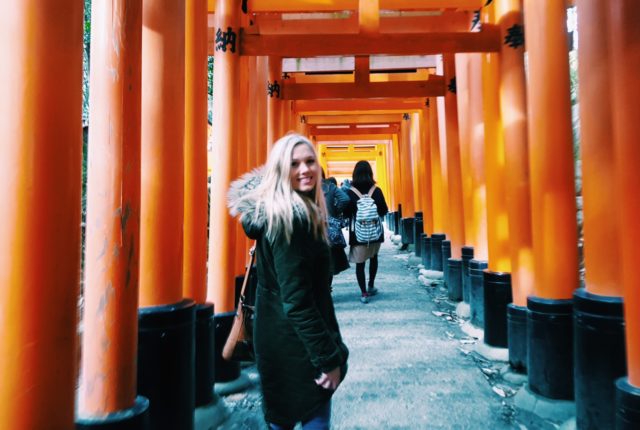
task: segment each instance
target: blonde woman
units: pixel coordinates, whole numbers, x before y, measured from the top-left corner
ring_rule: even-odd
[[[270,429],[292,429],[300,421],[303,429],[330,429],[331,397],[345,376],[348,351],[341,337],[330,292],[330,253],[327,241],[325,200],[321,188],[321,172],[314,147],[307,138],[296,134],[287,134],[275,143],[263,172],[251,172],[232,184],[229,197],[232,216],[238,215],[248,236],[256,240],[258,284],[256,296],[256,314],[254,337],[257,367],[261,378],[264,414]]]

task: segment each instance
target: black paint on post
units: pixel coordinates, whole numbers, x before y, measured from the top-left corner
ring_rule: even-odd
[[[462,297],[461,273],[462,261],[461,259],[449,258],[448,261],[448,275],[447,282],[448,298],[453,301],[460,301]]]
[[[547,299],[533,296],[529,296],[527,300],[528,315],[527,320],[528,355],[527,363],[529,386],[532,392],[551,399],[560,400],[574,400],[573,333],[573,301],[569,299]]]
[[[139,325],[138,350],[138,393],[149,399],[150,428],[155,430],[194,429],[195,391],[195,303],[191,300],[184,300],[176,304],[161,306],[145,307],[138,309]]]
[[[451,242],[448,240],[443,240],[441,245],[442,249],[442,260],[443,276],[446,287],[448,285],[449,273],[448,274],[449,266],[448,261],[451,256]]]
[[[401,230],[402,242],[404,244],[413,244],[413,238],[414,218],[410,217],[402,218],[402,226]]]
[[[442,262],[442,241],[446,238],[446,234],[434,233],[431,236],[431,266],[432,270],[439,271],[443,271]]]
[[[213,401],[213,387],[215,379],[215,369],[214,365],[215,349],[214,306],[212,303],[205,303],[196,305],[195,353],[195,407],[205,406]]]
[[[421,257],[421,250],[422,252],[421,245],[420,239],[423,232],[423,222],[422,213],[419,211],[420,217],[418,217],[418,213],[417,211],[413,227],[413,234],[414,252],[417,257]]]
[[[227,361],[222,356],[222,352],[225,343],[229,335],[236,313],[234,310],[230,312],[220,313],[214,315],[215,331],[215,382],[228,382],[237,379],[240,375],[240,363]]]
[[[487,345],[504,348],[508,348],[507,321],[507,306],[512,302],[511,281],[510,273],[496,272],[487,270],[483,271],[484,277],[484,341]]]
[[[618,378],[615,384],[616,388],[616,397],[615,401],[616,413],[616,424],[615,428],[618,430],[637,430],[640,426],[640,387],[632,386],[628,381],[628,377]]]
[[[463,301],[470,303],[470,292],[471,288],[470,281],[469,262],[473,259],[474,255],[474,248],[471,246],[463,246],[461,250],[462,266],[461,272],[462,274],[462,279]]]
[[[113,413],[103,417],[87,419],[77,418],[75,422],[75,426],[76,430],[150,430],[149,423],[149,403],[148,399],[142,396],[137,396],[134,404],[131,408]]]
[[[573,314],[574,318],[574,372],[576,415],[577,428],[595,428],[600,429],[615,428],[615,380],[626,375],[625,336],[622,298],[595,295],[588,292],[583,287],[574,292]]]
[[[527,308],[522,306],[518,306],[512,303],[507,306],[507,328],[508,338],[509,362],[513,370],[522,373],[526,373],[527,359]]]
[[[431,270],[431,240],[429,236],[423,233],[421,236],[422,252],[421,256],[423,265],[426,270]]]
[[[469,263],[470,281],[470,303],[471,323],[477,327],[484,328],[484,287],[483,272],[487,267],[487,262],[472,259]]]

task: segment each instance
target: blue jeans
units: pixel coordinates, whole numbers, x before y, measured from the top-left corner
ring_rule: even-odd
[[[311,417],[307,420],[302,422],[302,430],[330,430],[331,408],[331,399],[327,403],[317,409]],[[294,426],[281,426],[273,423],[269,423],[269,428],[272,430],[293,430]]]

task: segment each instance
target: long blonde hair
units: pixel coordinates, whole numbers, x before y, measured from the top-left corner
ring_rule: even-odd
[[[255,199],[256,203],[254,217],[266,216],[266,238],[273,239],[278,233],[283,232],[288,243],[291,239],[295,217],[307,221],[310,230],[316,238],[327,240],[326,225],[326,207],[324,195],[321,186],[320,167],[316,179],[316,184],[310,198],[295,191],[292,187],[290,176],[294,148],[298,145],[307,145],[313,153],[317,164],[318,158],[314,146],[307,138],[299,134],[290,133],[276,141],[268,157],[261,183],[251,192],[252,196],[246,197]]]

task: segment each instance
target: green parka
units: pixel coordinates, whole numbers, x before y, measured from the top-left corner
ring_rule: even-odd
[[[314,380],[323,372],[327,372],[339,366],[345,376],[348,350],[341,338],[330,291],[330,254],[328,244],[321,238],[315,238],[308,227],[308,223],[299,216],[295,218],[294,230],[289,243],[283,233],[270,240],[264,235],[266,220],[259,216],[242,216],[244,230],[249,237],[256,240],[258,285],[256,295],[256,314],[254,328],[254,342],[257,366],[261,381],[265,419],[269,422],[281,425],[290,425],[308,418],[333,395],[333,391],[318,386]],[[254,214],[254,205],[250,204],[245,208],[239,208],[241,214]],[[232,187],[243,187],[241,180]]]

